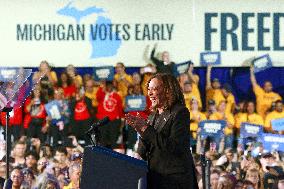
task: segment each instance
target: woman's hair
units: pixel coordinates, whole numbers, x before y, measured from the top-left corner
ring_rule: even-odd
[[[65,72],[62,72],[60,76],[62,75],[66,75],[67,79],[67,84],[69,87],[72,83],[72,80],[68,74],[66,73],[68,72],[63,71]],[[58,83],[58,87],[62,87],[62,83],[63,85],[61,77],[59,77]]]
[[[177,79],[172,75],[171,74],[159,73],[157,74],[156,74],[150,78],[147,84],[147,88],[148,88],[150,81],[155,78],[162,82],[162,86],[164,91],[164,93],[166,96],[166,105],[165,103],[166,108],[170,108],[174,105],[176,104],[180,104],[185,105],[184,94],[183,96],[182,90]]]
[[[254,113],[256,113],[256,103],[254,101],[250,100],[248,101],[246,101],[244,105],[244,111],[247,112],[248,105],[251,103],[255,104],[254,105]]]
[[[44,93],[43,93],[41,88],[36,89],[39,90],[40,96],[41,97],[39,97],[41,102],[45,104],[46,103],[46,99]],[[34,90],[31,92],[31,98],[33,99],[35,97]]]

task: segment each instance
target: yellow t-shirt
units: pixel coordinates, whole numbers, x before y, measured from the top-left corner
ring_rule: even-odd
[[[208,107],[208,102],[209,100],[214,98],[215,94],[215,93],[219,93],[220,94],[221,93],[222,95],[221,90],[222,89],[214,89],[210,88],[212,89],[207,89],[206,92],[206,107]],[[218,105],[217,102],[216,105]],[[219,96],[218,94],[217,96]]]
[[[230,114],[225,113],[225,115],[219,112],[214,112],[216,113],[211,114],[208,119],[211,120],[223,120],[227,121],[227,125],[224,130],[224,134],[227,135],[229,135],[233,133],[233,128],[235,124],[235,120],[234,119],[233,114],[229,113]],[[230,128],[229,126],[230,124]]]
[[[228,114],[232,112],[232,110],[235,105],[235,100],[234,96],[230,93],[227,98],[225,98],[221,91],[222,90],[216,90],[213,96],[213,100],[214,100],[218,108],[219,103],[222,101],[226,101],[226,110],[225,110]]]
[[[256,97],[256,109],[259,114],[264,118],[268,109],[271,107],[272,102],[275,102],[277,100],[282,100],[281,96],[278,94],[274,92],[269,92],[267,93],[258,85],[253,89]]]
[[[49,82],[52,82],[53,85],[56,85],[58,81],[57,75],[55,71],[50,71],[50,79],[53,80]],[[33,80],[37,81],[37,80],[41,79],[39,78],[45,75],[40,74],[42,73],[38,71],[36,72],[35,73],[33,77]]]
[[[235,115],[235,119],[236,125],[235,123],[236,128],[240,128],[241,124],[244,122],[250,123],[253,124],[262,125],[262,126],[264,125],[264,121],[262,117],[259,114],[255,113],[251,114],[243,113],[239,113]]]
[[[275,119],[277,119],[284,118],[284,111],[281,112],[273,111],[269,113],[268,113],[265,119],[264,127],[268,130],[272,130],[272,128],[271,121]]]
[[[71,181],[68,185],[63,187],[63,189],[73,189],[73,185]]]
[[[246,122],[246,113],[240,112],[236,114],[235,113],[234,119],[235,117],[235,127],[239,129],[241,125],[242,122]]]
[[[56,72],[52,71],[51,71],[50,75],[51,73],[51,78],[56,85],[57,82],[58,81]]]
[[[149,73],[145,73],[143,79],[141,86],[142,86],[143,93],[146,97],[148,94],[147,84],[149,80],[153,75],[154,74]]]
[[[85,96],[91,99],[92,101],[92,105],[93,107],[97,107],[98,105],[97,99],[96,98],[96,94],[98,90],[98,87],[94,87],[92,92],[91,93],[87,92],[85,92]]]
[[[76,82],[80,84],[81,87],[83,84],[83,80],[81,76],[82,75],[76,75],[75,78]]]
[[[120,91],[123,98],[126,96],[127,96],[128,88],[128,86],[124,80],[120,78],[125,78],[127,81],[128,82],[131,84],[132,84],[132,76],[129,75],[125,73],[121,75],[117,74],[114,75],[114,79],[116,80],[117,84],[117,90]]]
[[[198,107],[201,108],[201,101],[200,96],[195,96],[197,95],[192,92],[189,93],[183,93],[185,101],[186,106],[188,109],[189,111],[190,109],[190,103],[193,98],[195,98],[198,102]]]
[[[199,79],[198,75],[194,75],[193,78],[194,76],[194,82],[192,84],[192,92],[195,97],[197,97],[199,103],[200,109],[202,106],[202,102],[200,96],[200,92],[198,86],[199,83]]]
[[[200,97],[200,93],[197,85],[193,83],[192,86],[192,92],[191,92],[193,96],[195,96],[198,101],[200,109],[202,106],[202,102]]]
[[[196,112],[190,112],[190,131],[194,132],[193,134],[193,138],[196,139],[196,132],[198,128],[198,125],[200,121],[206,120],[206,118],[205,114],[199,111],[198,112],[194,111]]]

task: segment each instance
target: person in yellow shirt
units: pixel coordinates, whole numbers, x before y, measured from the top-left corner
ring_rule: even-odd
[[[272,120],[277,119],[284,118],[283,103],[281,100],[277,100],[275,103],[275,110],[267,114],[267,117],[266,115],[264,126],[266,131],[272,131],[272,127],[271,122]]]
[[[195,139],[197,138],[197,134],[198,126],[199,122],[207,119],[204,113],[200,112],[199,109],[199,103],[197,99],[193,98],[190,101],[190,132],[193,139]]]
[[[76,68],[71,64],[70,64],[66,67],[66,71],[68,75],[72,78],[72,82],[73,84],[77,83],[79,85],[83,86],[83,80],[82,76],[76,73]]]
[[[92,100],[92,105],[95,111],[94,110],[94,115],[96,115],[98,103],[96,98],[96,94],[100,85],[92,79],[89,79],[91,80],[86,81],[85,86],[85,96]]]
[[[147,64],[146,66],[141,68],[140,71],[141,76],[142,74],[142,82],[141,84],[143,92],[143,93],[146,97],[148,94],[147,84],[151,77],[153,77],[156,72],[156,70],[155,66],[151,64]]]
[[[221,85],[218,78],[214,78],[211,83],[211,75],[212,65],[208,65],[207,69],[206,78],[206,104],[208,104],[209,100],[214,98],[215,93],[217,93],[221,94]]]
[[[265,81],[262,89],[257,83],[256,78],[254,74],[254,69],[253,64],[250,68],[250,78],[256,98],[256,107],[257,113],[259,113],[263,118],[265,117],[268,110],[271,107],[272,103],[278,100],[282,100],[281,96],[279,94],[272,91],[273,89],[272,83],[269,81]]]
[[[200,97],[200,92],[198,87],[199,83],[199,77],[198,75],[193,73],[193,71],[194,67],[192,61],[189,65],[188,71],[187,72],[189,79],[192,83],[192,90],[193,94],[198,98],[196,99],[202,99]],[[202,101],[200,100],[199,103],[199,107],[202,107]]]
[[[234,115],[235,121],[235,126],[238,130],[240,128],[241,122],[244,120],[241,118],[245,117],[246,112],[245,108],[246,109],[245,107],[246,101],[242,100],[240,102],[239,101],[237,105],[236,105],[234,114],[236,115]]]
[[[74,162],[70,165],[69,169],[69,173],[70,181],[69,185],[63,187],[63,189],[79,189],[80,182],[80,178],[82,170],[80,163]]]
[[[239,129],[240,129],[242,123],[245,122],[258,125],[264,125],[264,121],[262,117],[257,113],[256,114],[255,103],[253,101],[250,101],[246,102],[244,106],[245,106],[245,112],[239,115],[240,116],[235,116],[236,124],[236,128]]]
[[[214,100],[216,104],[220,104],[221,101],[226,101],[226,112],[227,114],[232,113],[235,106],[235,99],[232,93],[232,89],[230,85],[228,84],[224,84],[221,89],[222,90],[217,90],[214,92],[213,99]]]
[[[183,93],[185,100],[186,106],[190,111],[190,107],[191,101],[192,99],[196,99],[198,103],[199,109],[201,109],[201,101],[200,96],[193,92],[193,84],[189,81],[188,81],[184,83],[183,92]]]
[[[39,67],[39,71],[35,72],[33,76],[33,81],[39,81],[41,79],[47,82],[51,82],[49,83],[53,86],[56,86],[58,81],[58,79],[56,73],[53,71],[51,71],[51,67],[47,61],[45,60],[43,61],[41,61]],[[46,77],[46,79],[43,78]]]
[[[227,113],[226,110],[226,101],[221,101],[218,106],[217,111],[209,115],[208,119],[211,120],[224,120],[227,122],[226,126],[224,130],[225,138],[225,148],[232,146],[234,138],[234,128],[235,122],[234,117],[232,113]]]
[[[117,87],[118,93],[119,91],[123,100],[126,95],[127,97],[128,87],[133,83],[132,76],[127,74],[125,71],[125,67],[123,63],[122,62],[118,62],[115,67],[116,73],[114,76],[114,78],[115,82],[114,82],[116,89]]]

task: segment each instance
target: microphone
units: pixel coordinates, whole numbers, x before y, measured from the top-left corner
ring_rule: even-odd
[[[110,121],[108,116],[105,117],[97,122],[91,125],[91,127],[86,133],[86,134],[90,134],[93,130],[97,129],[98,127],[106,124]]]

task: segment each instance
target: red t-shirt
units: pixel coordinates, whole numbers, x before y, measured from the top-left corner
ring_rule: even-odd
[[[110,120],[114,120],[117,119],[122,118],[123,114],[123,109],[121,97],[115,92],[108,93],[106,94],[101,87],[100,87],[97,92],[96,97],[97,95],[98,105],[97,113],[96,117],[99,119],[102,119],[107,116],[108,116]]]
[[[69,85],[71,86],[63,87],[61,88],[63,89],[65,98],[69,98],[73,96],[74,96],[75,92],[76,92],[76,88],[75,85]]]
[[[27,109],[27,105],[29,105],[31,101],[31,99],[32,98],[28,97],[25,102],[24,105],[24,115],[23,126],[24,128],[28,128],[31,121],[31,117],[30,113]]]
[[[9,114],[10,116],[9,123],[10,127],[12,125],[21,125],[23,121],[23,114],[22,107],[16,107],[18,108],[14,108]],[[6,123],[6,112],[1,112],[1,121],[2,125],[5,125]]]
[[[30,96],[29,98],[27,98],[24,104],[24,114],[25,112],[23,123],[24,128],[28,128],[30,123],[33,117],[34,118],[40,118],[45,119],[47,115],[46,114],[45,108],[43,103],[41,103],[37,108],[36,106],[36,111],[34,106],[33,110],[34,109],[33,111],[32,108],[30,113],[27,109],[27,106],[30,104],[31,100]],[[32,110],[33,112],[31,115]]]
[[[90,118],[90,114],[88,110],[87,105],[84,99],[81,100],[77,102],[76,101],[74,112],[74,120],[78,121],[85,120],[89,119]]]
[[[45,119],[47,115],[45,109],[44,104],[42,103],[38,105],[32,105],[30,113],[32,118],[34,118]]]

